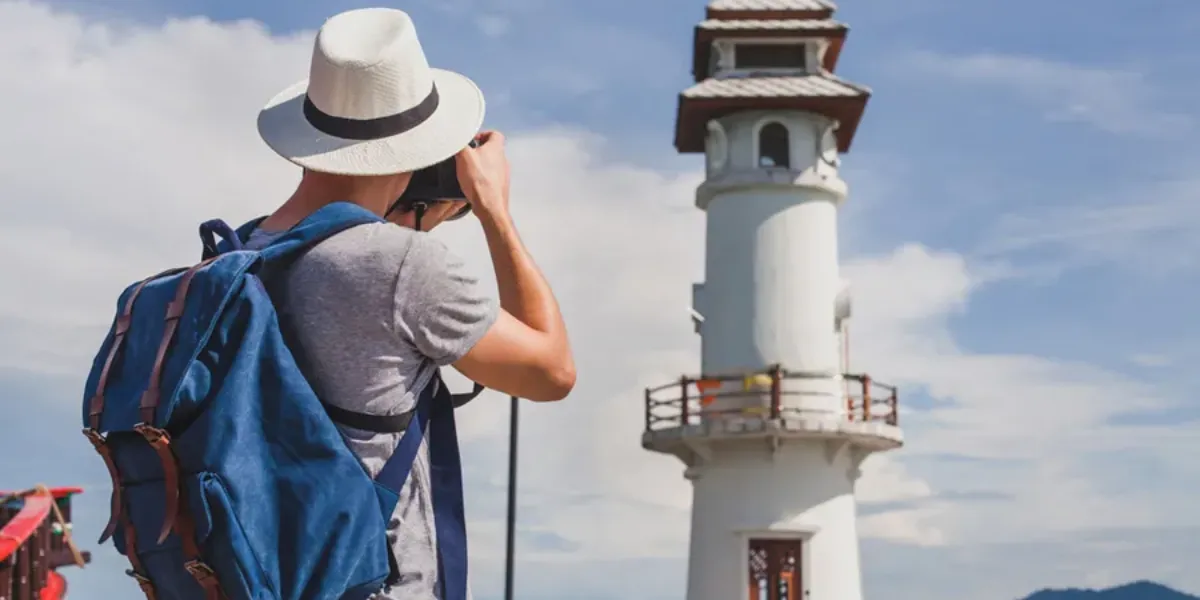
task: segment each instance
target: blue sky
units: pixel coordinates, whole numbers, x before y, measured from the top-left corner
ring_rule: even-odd
[[[1183,556],[1200,554],[1200,522],[1191,506],[1200,472],[1188,457],[1200,454],[1200,379],[1189,366],[1200,358],[1193,304],[1200,291],[1200,175],[1196,175],[1200,6],[1190,0],[1041,2],[844,0],[836,16],[852,27],[837,73],[875,91],[843,172],[852,189],[841,223],[846,269],[855,285],[855,363],[905,386],[907,447],[868,470],[863,489],[864,578],[870,598],[1008,598],[1048,585],[1101,585],[1145,576],[1200,592],[1200,579],[1183,571]],[[676,95],[689,84],[691,29],[703,17],[703,0],[582,2],[541,0],[416,0],[396,5],[413,13],[431,62],[476,78],[489,98],[488,125],[513,132],[515,164],[529,183],[529,245],[556,252],[545,268],[577,321],[581,390],[565,405],[527,411],[520,592],[527,597],[682,599],[687,491],[675,464],[642,455],[637,447],[638,386],[670,380],[696,365],[694,338],[680,313],[701,256],[702,215],[688,209],[701,158],[676,156],[671,145]],[[219,196],[222,210],[241,217],[265,209],[291,181],[252,138],[252,115],[275,89],[302,76],[311,31],[329,14],[364,3],[167,0],[1,2],[1,74],[26,116],[0,145],[0,184],[17,200],[0,210],[0,251],[50,239],[76,252],[0,267],[0,276],[30,285],[0,292],[0,394],[8,419],[0,425],[0,453],[15,457],[44,437],[64,436],[62,455],[0,461],[0,482],[15,487],[42,482],[94,485],[78,513],[85,542],[103,525],[104,470],[76,430],[76,395],[111,308],[107,302],[128,278],[159,270],[159,249],[90,240],[96,221],[135,227],[156,244],[192,227]],[[482,556],[475,585],[480,600],[498,598],[504,409],[500,402],[473,411],[467,472]],[[55,107],[54,120],[102,129],[118,109],[145,116],[144,132],[84,136],[77,130],[29,133],[25,127],[39,107]],[[125,597],[121,559],[104,548],[72,597],[86,600]],[[684,241],[656,264],[644,264],[644,241],[621,243],[614,231]],[[599,286],[580,272],[631,278],[629,302],[597,303],[614,285]],[[581,434],[571,427],[597,414],[611,415],[623,434]],[[579,524],[602,514],[630,533],[612,538]],[[173,112],[170,101],[190,91],[203,100],[194,113]],[[171,28],[166,20],[195,15],[215,21]],[[187,190],[177,184],[200,169],[214,173]],[[77,33],[80,22],[104,28],[108,37]],[[241,18],[261,22],[267,33],[229,24]],[[217,73],[233,59],[248,56],[236,74]],[[594,215],[595,227],[580,226],[572,211]],[[645,530],[643,518],[664,522],[663,532]],[[605,332],[587,321],[621,323]],[[162,255],[190,259],[174,245]],[[64,163],[76,176],[57,177]]]

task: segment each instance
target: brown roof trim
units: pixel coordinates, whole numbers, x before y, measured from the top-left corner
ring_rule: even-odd
[[[678,103],[675,145],[679,153],[704,153],[707,122],[736,112],[758,110],[800,110],[823,115],[837,120],[840,125],[836,133],[839,152],[848,152],[868,102],[869,94],[852,97],[843,96],[831,97],[792,96],[788,97],[688,98],[680,94]]]

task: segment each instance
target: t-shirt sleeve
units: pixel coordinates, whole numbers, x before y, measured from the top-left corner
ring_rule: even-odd
[[[417,234],[400,266],[394,294],[394,326],[399,334],[408,341],[422,354],[439,366],[449,365],[464,356],[483,336],[495,321],[498,307],[494,299],[484,294],[478,279],[470,274],[465,264],[442,243],[431,236]]]

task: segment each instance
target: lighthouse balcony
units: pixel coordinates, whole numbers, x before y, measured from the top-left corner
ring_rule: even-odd
[[[775,443],[801,439],[820,439],[845,441],[868,450],[886,450],[902,446],[903,440],[898,417],[898,393],[895,387],[876,381],[866,374],[829,374],[797,372],[773,367],[766,370],[682,378],[676,382],[645,390],[645,402],[643,445],[647,449],[672,454],[691,453],[699,444],[743,441],[766,438]]]

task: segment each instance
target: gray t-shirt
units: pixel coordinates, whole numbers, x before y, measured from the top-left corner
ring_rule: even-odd
[[[320,243],[297,260],[285,276],[277,308],[288,317],[308,365],[306,374],[323,400],[348,411],[391,416],[414,409],[417,392],[428,383],[438,367],[451,364],[466,354],[493,324],[498,310],[493,300],[482,293],[476,278],[468,274],[462,261],[431,235],[390,224],[367,224],[344,231]],[[387,531],[401,573],[401,581],[372,598],[379,600],[427,600],[440,597],[428,451],[427,433]],[[404,434],[377,434],[340,426],[341,433],[372,477],[378,474]],[[248,243],[251,248],[263,247],[279,234],[255,231]]]

